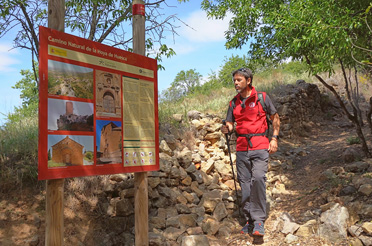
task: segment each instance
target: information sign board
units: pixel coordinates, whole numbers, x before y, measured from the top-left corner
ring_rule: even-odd
[[[39,100],[39,180],[48,179],[133,172],[159,170],[158,102],[157,91],[157,64],[156,60],[44,27],[40,27],[39,72],[40,79]]]

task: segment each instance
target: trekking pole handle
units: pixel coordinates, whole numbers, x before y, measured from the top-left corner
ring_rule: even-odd
[[[223,125],[226,126],[226,120],[222,120]],[[228,127],[227,125],[228,134],[230,132]],[[225,135],[227,135],[226,133]]]

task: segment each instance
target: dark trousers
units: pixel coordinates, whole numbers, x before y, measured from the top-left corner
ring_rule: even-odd
[[[241,204],[246,221],[257,221],[264,222],[266,218],[266,174],[268,170],[268,163],[269,155],[268,150],[264,149],[263,150],[243,151],[238,151],[237,154],[236,164],[237,168],[237,175],[242,191],[242,204]]]

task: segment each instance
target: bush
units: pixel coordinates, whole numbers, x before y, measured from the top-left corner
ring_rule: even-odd
[[[346,140],[348,145],[360,144],[361,143],[359,137],[348,137]]]
[[[38,143],[38,119],[36,115],[32,117],[25,118],[17,122],[9,122],[4,126],[0,127],[0,172],[1,186],[4,186],[12,184],[21,184],[27,181],[36,181],[38,172],[37,173]]]

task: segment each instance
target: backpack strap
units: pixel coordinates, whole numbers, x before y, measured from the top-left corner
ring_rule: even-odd
[[[266,116],[266,120],[268,128],[265,132],[266,133],[266,137],[269,137],[269,132],[270,124],[272,124],[272,120],[270,118],[269,114],[267,112],[267,107],[265,103],[265,98],[263,94],[263,92],[257,92],[257,103],[259,102],[261,105],[264,111]],[[266,97],[266,94],[265,95]]]
[[[237,97],[236,95],[231,101],[231,105],[232,109],[235,109],[236,105]]]

